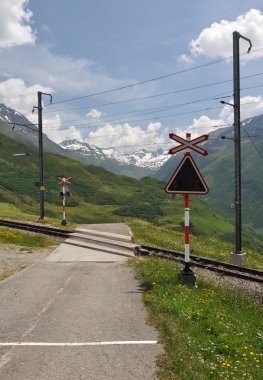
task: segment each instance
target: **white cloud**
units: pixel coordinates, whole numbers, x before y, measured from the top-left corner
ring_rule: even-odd
[[[54,88],[57,94],[62,93],[64,98],[71,98],[80,95],[98,92],[98,89],[102,91],[107,89],[122,86],[133,82],[130,80],[119,80],[112,77],[105,72],[99,65],[95,65],[93,61],[85,58],[74,58],[57,54],[50,50],[48,46],[43,46],[37,45],[33,47],[28,46],[19,47],[7,50],[2,54],[0,53],[0,73],[4,73],[10,77],[18,77],[25,78],[30,83],[41,83],[46,86]],[[129,91],[129,96],[136,96],[140,90],[135,88],[133,91]],[[123,97],[123,93],[119,95]]]
[[[190,42],[189,47],[193,55],[205,55],[211,57],[221,57],[232,56],[233,45],[232,34],[235,30],[251,40],[254,48],[258,48],[262,47],[263,23],[263,14],[258,9],[251,9],[246,13],[237,17],[235,21],[221,20],[219,23],[215,22],[209,27],[202,30],[198,37]],[[247,42],[240,38],[240,53],[245,52],[249,46]],[[259,56],[263,56],[263,51],[257,53],[249,54],[243,56],[244,59],[254,59]]]
[[[211,119],[206,115],[202,115],[202,116],[198,118],[194,118],[193,121],[190,126],[187,127],[183,129],[176,129],[175,134],[181,136],[182,138],[186,138],[186,133],[191,133],[191,137],[192,139],[216,130],[216,129],[225,127],[225,123],[223,119]]]
[[[199,136],[203,134],[206,134],[210,132],[214,131],[219,128],[221,128],[225,126],[225,124],[224,120],[220,119],[211,119],[206,115],[202,115],[201,117],[197,119],[195,117],[191,125],[188,129],[188,132],[191,132],[194,138]]]
[[[165,135],[157,133],[161,127],[161,123],[150,123],[145,131],[139,126],[134,127],[128,124],[129,123],[119,124],[114,126],[110,123],[106,123],[103,127],[99,127],[95,132],[90,132],[86,140],[87,143],[93,144],[100,147],[123,147],[117,150],[127,151],[131,150],[132,151],[143,148],[145,145],[148,150],[148,144],[153,144],[157,149],[158,144],[162,144],[165,140]]]
[[[179,62],[184,64],[189,65],[193,63],[194,62],[192,58],[184,54],[183,54],[179,57],[178,61],[179,59]]]
[[[59,114],[57,114],[53,117],[47,117],[43,118],[43,131],[49,138],[57,143],[58,143],[64,140],[70,140],[75,139],[79,141],[83,141],[80,131],[73,125],[65,129],[61,128],[61,119]]]
[[[0,48],[7,48],[19,45],[28,44],[34,44],[36,39],[35,35],[29,23],[32,16],[32,12],[28,9],[26,7],[28,3],[28,0],[1,0],[0,13]]]
[[[88,117],[95,118],[100,118],[102,114],[102,112],[95,109],[91,109],[91,111],[85,115]]]
[[[37,84],[32,86],[27,87],[27,86],[23,79],[17,78],[11,78],[7,80],[0,83],[0,102],[4,103],[7,106],[13,108],[18,111],[22,113],[27,113],[32,110],[33,106],[37,106],[37,92],[40,91],[47,93],[52,93],[52,88],[42,86]],[[34,114],[32,117],[34,118]]]
[[[247,97],[243,97],[240,99],[241,109],[241,121],[246,119],[263,113],[263,100],[262,96],[245,96]],[[222,119],[224,119],[227,124],[232,125],[234,120],[234,116],[233,107],[226,105],[225,105],[219,115]],[[233,103],[233,100],[231,100],[230,103]]]

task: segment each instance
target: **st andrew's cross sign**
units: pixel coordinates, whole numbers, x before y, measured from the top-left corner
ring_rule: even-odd
[[[179,152],[185,149],[191,149],[204,156],[208,155],[208,152],[204,149],[196,145],[208,139],[208,135],[206,135],[206,134],[192,140],[188,140],[176,135],[170,132],[169,137],[173,140],[180,143],[180,145],[169,150],[169,154],[174,154]],[[192,135],[189,133],[187,133],[187,137],[189,137]]]

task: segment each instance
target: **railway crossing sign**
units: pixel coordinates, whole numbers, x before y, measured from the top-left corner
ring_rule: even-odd
[[[172,133],[171,134],[170,132],[169,137],[173,140],[180,143],[180,145],[169,150],[169,154],[174,154],[179,152],[185,149],[191,149],[204,156],[208,155],[208,152],[204,149],[196,145],[208,139],[208,135],[206,135],[206,134],[192,140],[186,140],[183,138]],[[186,134],[189,135],[191,134]]]
[[[203,195],[208,194],[209,190],[207,185],[191,155],[186,153],[182,160],[169,180],[165,188],[165,192],[169,194],[190,194]]]
[[[67,177],[63,177],[58,179],[60,180],[59,185],[63,186],[67,186],[68,185],[72,183],[69,181],[71,178],[72,177],[65,178]]]
[[[173,174],[166,185],[165,192],[169,194],[184,194],[185,212],[185,224],[184,228],[185,232],[185,268],[180,273],[180,282],[188,285],[195,286],[196,277],[194,273],[190,268],[190,206],[189,195],[193,194],[200,195],[204,195],[208,193],[209,189],[196,164],[190,153],[191,149],[204,156],[208,155],[207,151],[197,145],[208,139],[208,135],[203,135],[197,138],[191,140],[191,133],[186,133],[186,139],[180,137],[170,132],[169,137],[180,144],[177,146],[169,150],[169,154],[174,154],[186,149],[184,156]]]

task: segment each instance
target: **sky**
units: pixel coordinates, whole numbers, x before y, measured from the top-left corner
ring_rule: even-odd
[[[168,149],[175,145],[169,138],[170,131],[183,137],[187,131],[195,137],[233,124],[233,107],[221,104],[220,99],[230,103],[233,99],[233,32],[237,31],[252,41],[252,51],[247,55],[248,42],[240,38],[241,116],[242,120],[263,113],[263,0],[109,0],[44,0],[1,0],[0,15],[0,102],[22,113],[33,123],[37,123],[37,113],[32,113],[33,106],[37,106],[37,91],[53,95],[52,105],[49,96],[43,94],[43,131],[53,140],[58,143],[66,139],[75,139],[104,148],[113,146],[120,151]]]

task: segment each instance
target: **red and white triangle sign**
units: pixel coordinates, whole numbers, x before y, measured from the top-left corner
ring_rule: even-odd
[[[171,194],[196,194],[203,195],[208,194],[209,190],[207,185],[194,160],[193,159],[190,154],[186,154],[183,158],[179,164],[177,168],[169,180],[165,188],[166,193]]]

